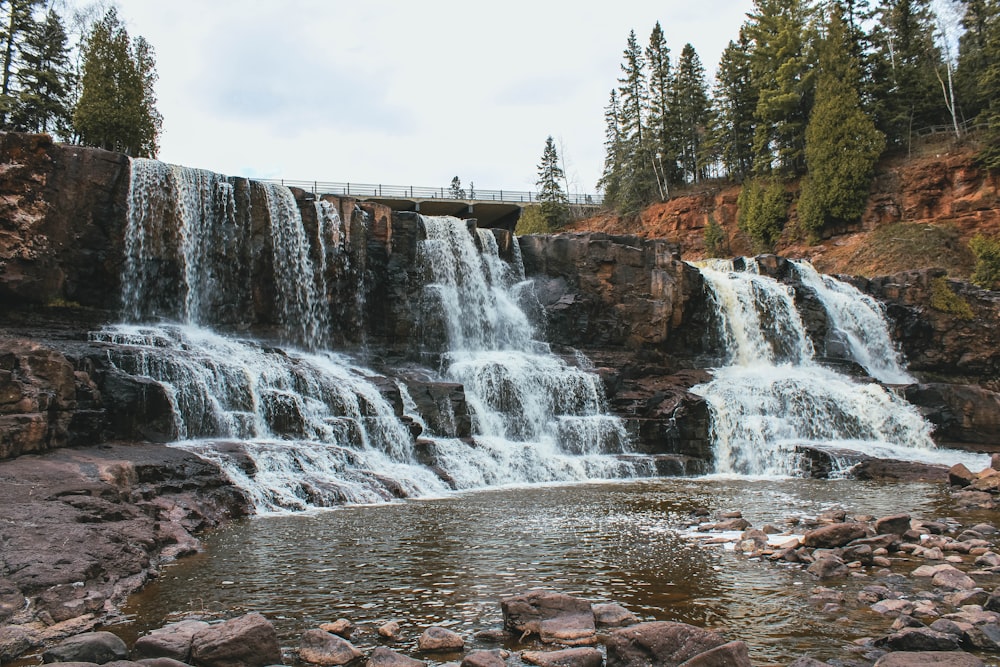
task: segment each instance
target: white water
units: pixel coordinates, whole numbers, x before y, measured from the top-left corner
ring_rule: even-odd
[[[469,449],[459,441],[436,441],[435,454],[461,486],[648,475],[653,470],[648,459],[615,456],[628,451],[628,437],[620,420],[608,415],[599,376],[569,365],[549,351],[548,346],[535,338],[532,326],[519,304],[530,284],[524,281],[518,253],[512,266],[500,258],[496,239],[490,230],[474,230],[474,237],[461,219],[423,217],[427,237],[421,248],[422,261],[431,278],[426,290],[435,303],[448,335],[447,352],[442,355],[443,375],[463,385],[475,419],[475,448]]]
[[[830,276],[819,274],[807,261],[792,262],[803,283],[815,291],[837,332],[845,339],[853,359],[873,377],[888,384],[909,384],[916,380],[905,370],[900,353],[891,339],[883,305],[871,296],[862,293],[851,285]]]
[[[981,466],[981,457],[958,452],[937,450],[930,437],[931,427],[912,406],[878,383],[854,379],[818,365],[789,287],[755,272],[755,265],[748,260],[749,271],[734,271],[731,263],[713,262],[700,268],[718,311],[719,335],[726,343],[729,365],[715,370],[712,381],[691,389],[710,403],[717,473],[762,476],[783,476],[799,474],[799,460],[793,449],[798,445],[856,451],[870,455],[952,465],[959,461]],[[837,295],[836,306],[826,305],[834,299],[823,299],[824,307],[840,309],[838,315],[828,315],[833,325],[849,327],[882,312],[831,278],[822,280],[827,290]],[[896,354],[887,333],[884,337],[854,335],[858,355],[865,359],[893,360]],[[884,320],[877,325],[887,332]]]

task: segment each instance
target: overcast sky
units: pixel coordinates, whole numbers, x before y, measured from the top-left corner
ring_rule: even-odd
[[[491,3],[445,0],[269,0],[118,0],[120,15],[132,36],[143,35],[156,49],[158,107],[164,118],[160,159],[238,176],[446,187],[455,175],[481,189],[533,189],[546,136],[553,135],[564,155],[572,191],[593,192],[603,164],[604,108],[617,79],[628,32],[634,28],[643,47],[657,19],[662,23],[673,58],[691,41],[710,74],[729,40],[735,39],[752,0],[625,0],[587,3],[558,0],[513,0]]]

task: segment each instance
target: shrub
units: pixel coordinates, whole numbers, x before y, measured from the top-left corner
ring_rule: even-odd
[[[729,254],[727,241],[725,232],[711,215],[704,231],[705,253],[707,257],[722,257]]]
[[[972,282],[986,289],[996,289],[1000,284],[1000,237],[988,237],[982,234],[978,234],[969,241],[969,246],[975,256],[976,261],[972,277]]]
[[[753,179],[744,184],[738,199],[739,213],[739,228],[748,234],[752,242],[755,252],[771,252],[780,236],[783,227],[788,218],[788,206],[784,187],[780,181],[775,179],[762,183],[760,179]]]
[[[931,280],[931,307],[939,311],[954,315],[957,319],[968,320],[975,318],[971,307],[967,301],[953,291],[945,277],[940,276]]]

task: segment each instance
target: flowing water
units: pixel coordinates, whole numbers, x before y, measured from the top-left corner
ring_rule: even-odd
[[[736,270],[732,262],[714,262],[700,267],[717,311],[718,334],[725,344],[728,357],[724,366],[714,370],[712,381],[691,389],[710,403],[717,473],[762,476],[798,475],[802,464],[795,451],[800,446],[951,465],[959,461],[982,468],[984,457],[937,449],[930,438],[931,428],[914,407],[878,382],[850,377],[819,364],[797,307],[792,288],[758,272],[752,260],[745,260],[746,270]],[[872,300],[851,287],[829,276],[819,277],[808,264],[795,264],[806,285],[813,288],[826,311],[835,333],[846,338],[855,361],[886,382],[908,379],[892,344],[882,310]]]

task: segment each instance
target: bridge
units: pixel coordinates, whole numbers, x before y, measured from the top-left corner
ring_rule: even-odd
[[[529,191],[465,189],[460,190],[457,197],[448,186],[441,188],[334,182],[304,181],[280,179],[260,179],[268,182],[298,188],[318,196],[326,194],[376,202],[387,206],[396,211],[411,211],[429,215],[446,215],[464,218],[476,218],[482,227],[501,227],[513,230],[524,207],[540,203],[538,193]],[[598,194],[567,195],[567,203],[572,207],[600,209],[604,198]]]

